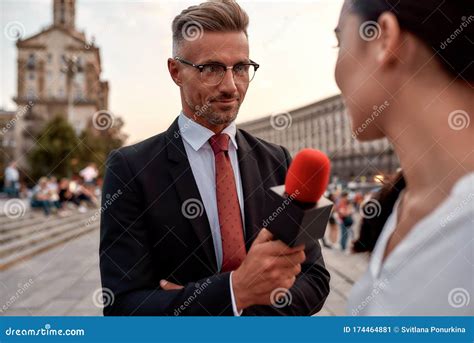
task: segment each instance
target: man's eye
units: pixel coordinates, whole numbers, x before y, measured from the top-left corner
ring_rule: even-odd
[[[238,65],[234,66],[234,71],[237,73],[244,73],[248,67],[249,66],[243,65]]]
[[[220,66],[216,65],[205,65],[203,69],[203,72],[208,73],[218,73],[220,72],[222,68]]]

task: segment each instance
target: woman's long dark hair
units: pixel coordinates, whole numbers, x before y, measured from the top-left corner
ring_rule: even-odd
[[[358,239],[353,243],[353,252],[372,252],[375,246],[375,244],[388,218],[392,212],[395,204],[401,192],[406,186],[401,170],[394,177],[384,181],[384,185],[378,193],[373,197],[379,204],[380,213],[375,216],[367,216],[366,218],[362,218],[360,226],[360,234]],[[361,212],[371,213],[370,210],[365,211],[362,207]],[[365,203],[369,207],[372,202],[369,201]]]
[[[380,15],[388,10],[397,17],[401,28],[415,35],[437,54],[438,59],[449,74],[454,77],[471,83],[474,82],[474,0],[350,0],[350,9],[361,17],[363,21],[377,21]]]

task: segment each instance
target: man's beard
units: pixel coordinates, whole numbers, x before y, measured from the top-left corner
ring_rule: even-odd
[[[214,110],[213,110],[211,106],[208,111],[203,114],[203,117],[210,123],[214,125],[227,125],[229,124],[236,119],[240,107],[240,103],[236,109],[231,112],[218,112]]]
[[[213,103],[209,102],[201,106],[197,105],[192,105],[189,101],[188,104],[191,108],[194,108],[194,113],[195,117],[201,117],[205,119],[209,123],[212,125],[227,125],[231,123],[231,122],[235,120],[238,114],[241,104],[242,103],[238,102],[237,107],[230,112],[219,112],[213,108]]]

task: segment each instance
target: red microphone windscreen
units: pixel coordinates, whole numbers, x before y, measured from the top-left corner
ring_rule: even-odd
[[[299,202],[308,203],[316,203],[324,193],[329,183],[330,171],[330,160],[323,152],[313,149],[303,149],[294,158],[287,172],[285,183],[285,189],[286,193]]]

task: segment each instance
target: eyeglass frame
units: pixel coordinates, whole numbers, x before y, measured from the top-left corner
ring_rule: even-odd
[[[182,58],[178,56],[177,56],[173,59],[184,64],[195,68],[199,70],[201,76],[205,66],[212,65],[216,65],[221,66],[226,68],[225,72],[222,74],[222,78],[221,79],[218,83],[214,84],[212,84],[213,86],[218,85],[221,83],[224,78],[227,71],[227,70],[231,69],[233,73],[234,80],[235,82],[235,77],[234,70],[235,67],[241,65],[252,65],[255,69],[253,77],[249,81],[248,83],[240,83],[236,82],[238,84],[250,84],[260,66],[259,64],[249,59],[250,63],[246,63],[240,62],[232,66],[226,66],[225,64],[217,62],[208,63],[200,64],[195,64]],[[201,81],[202,83],[202,78]]]

